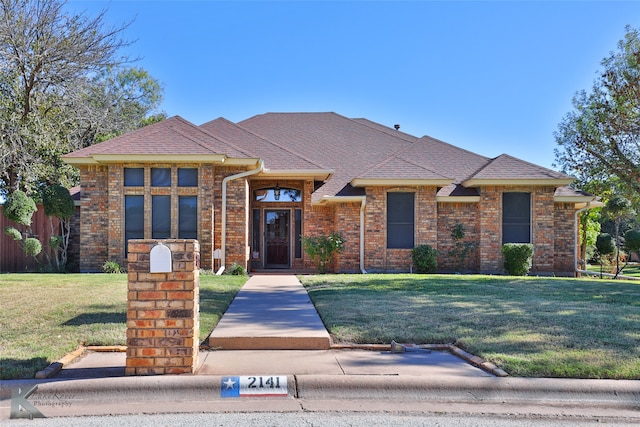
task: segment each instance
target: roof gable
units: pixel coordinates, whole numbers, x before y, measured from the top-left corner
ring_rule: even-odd
[[[140,160],[147,158],[157,160],[159,156],[204,156],[208,159],[231,157],[248,157],[247,155],[178,116],[173,117],[156,123],[65,155],[63,158],[70,163],[81,163],[86,160],[96,161],[130,157]]]
[[[491,160],[486,166],[479,170],[465,181],[463,185],[467,186],[494,185],[504,183],[514,183],[536,185],[550,185],[559,186],[566,185],[574,181],[574,178],[562,173],[512,157],[506,154],[503,154]]]

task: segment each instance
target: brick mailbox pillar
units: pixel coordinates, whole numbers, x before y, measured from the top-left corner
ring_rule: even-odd
[[[128,246],[128,286],[126,375],[148,375],[194,373],[198,365],[199,345],[199,242],[195,240],[130,240]]]

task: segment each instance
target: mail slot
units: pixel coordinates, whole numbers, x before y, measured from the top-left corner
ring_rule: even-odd
[[[159,243],[151,249],[150,254],[150,273],[168,273],[172,272],[172,257],[171,250],[166,246],[161,243]]]

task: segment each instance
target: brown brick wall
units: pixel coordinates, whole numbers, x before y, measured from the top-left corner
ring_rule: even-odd
[[[555,236],[554,271],[557,275],[570,276],[575,276],[574,258],[575,256],[575,233],[577,232],[575,222],[575,209],[573,204],[565,203],[556,203],[554,213],[554,232]]]
[[[479,252],[478,248],[479,236],[478,211],[479,207],[477,203],[438,203],[438,269],[444,271],[454,272],[478,271],[479,267]],[[455,248],[455,242],[451,236],[452,229],[459,223],[463,225],[465,233],[464,242],[475,243],[475,247],[469,251],[468,256],[463,260],[456,259],[449,255],[449,252]]]
[[[80,233],[80,272],[97,272],[102,271],[102,266],[108,259],[109,236],[108,227],[108,220],[109,204],[107,191],[108,185],[108,172],[106,167],[100,166],[85,166],[80,169],[82,187],[81,194]]]
[[[160,240],[171,250],[172,260],[172,272],[164,273],[150,273],[150,251],[158,242],[154,240],[131,240],[129,244],[128,300],[127,309],[127,342],[126,375],[148,375],[194,373],[197,367],[199,352],[199,246],[196,240]]]
[[[336,205],[335,212],[335,221],[336,229],[339,230],[345,241],[344,252],[334,257],[334,261],[335,271],[344,272],[359,272],[360,262],[360,203],[345,203]]]
[[[456,222],[464,223],[468,239],[478,241],[478,249],[466,262],[465,269],[487,273],[503,272],[501,249],[502,195],[503,191],[522,191],[532,193],[532,236],[535,246],[532,272],[573,271],[573,204],[553,204],[553,187],[513,186],[489,186],[481,188],[480,203],[436,203],[436,187],[366,187],[365,230],[365,269],[370,272],[385,271],[409,271],[411,264],[410,249],[386,249],[386,195],[389,190],[415,192],[416,227],[415,244],[429,244],[439,250],[439,267],[446,271],[455,267],[447,255],[453,244],[449,233]],[[199,188],[179,188],[123,187],[123,164],[107,166],[82,166],[81,171],[82,182],[80,236],[81,254],[80,271],[101,271],[103,262],[111,259],[124,265],[124,194],[144,194],[147,216],[145,237],[151,238],[151,196],[155,194],[170,194],[175,197],[184,194],[197,194],[200,217],[198,236],[201,247],[202,268],[214,268],[213,250],[221,247],[222,180],[227,176],[245,171],[241,167],[200,166]],[[279,185],[303,189],[303,203],[288,208],[303,208],[303,236],[340,231],[346,239],[346,251],[333,262],[334,271],[359,271],[360,219],[360,203],[310,205],[314,181],[281,180]],[[251,188],[275,184],[274,180],[255,180],[249,185],[249,177],[228,182],[226,267],[236,263],[249,268],[250,222],[252,205]],[[315,267],[303,251],[303,259],[294,259],[292,243],[291,268],[313,271]],[[146,164],[145,171],[148,184],[151,165]],[[172,167],[174,176],[178,165],[157,165]]]

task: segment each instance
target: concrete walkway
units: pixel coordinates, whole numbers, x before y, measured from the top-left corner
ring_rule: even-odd
[[[292,275],[254,275],[246,283],[239,292],[209,338],[209,345],[213,348],[223,350],[325,350],[330,348],[330,337],[309,297],[307,292],[297,278]]]

